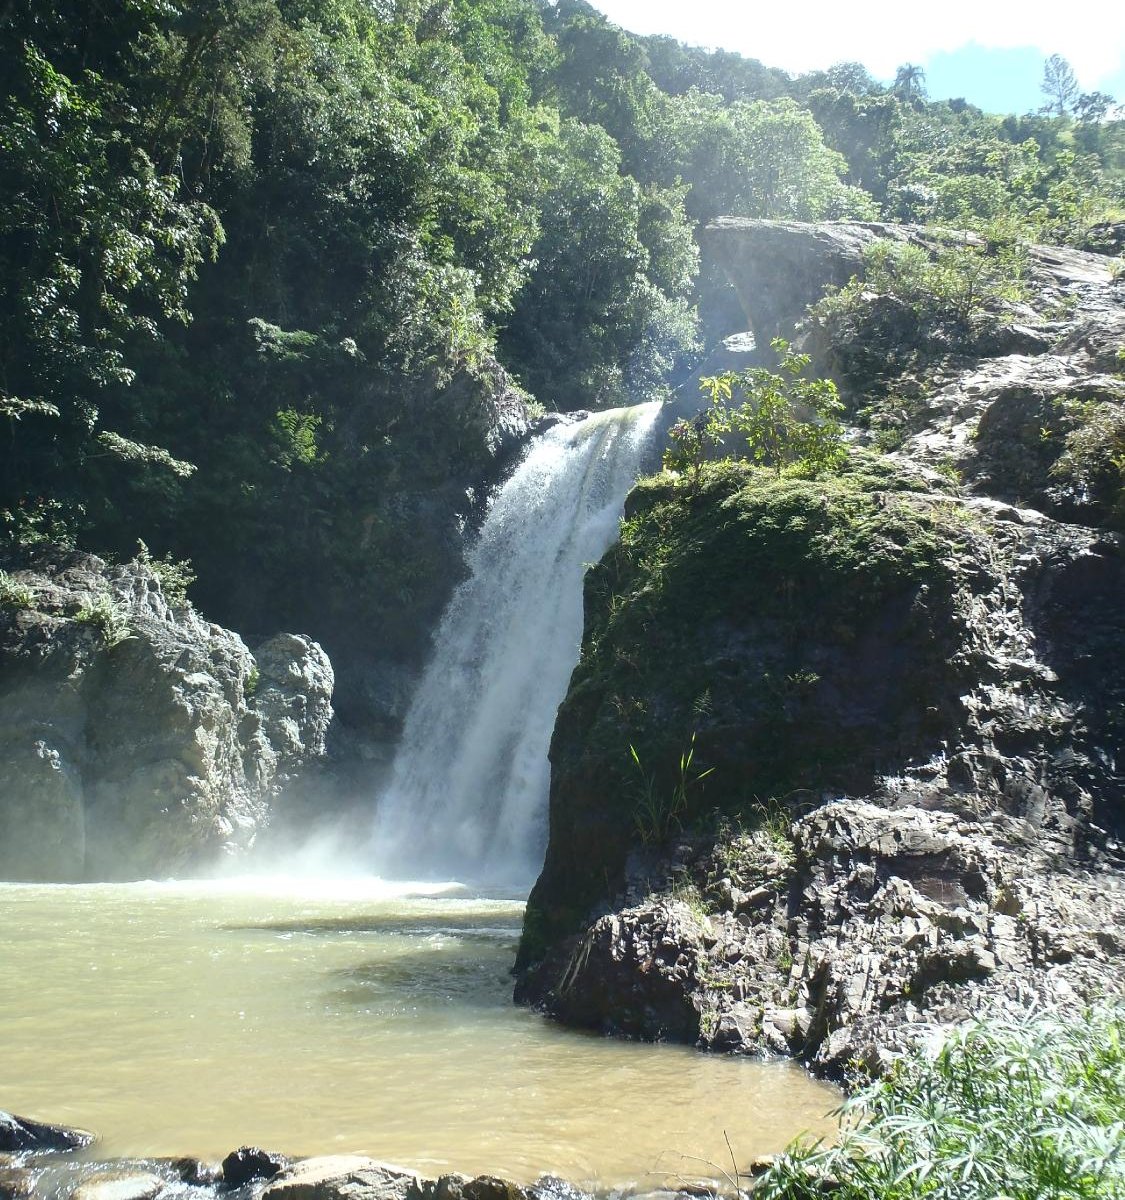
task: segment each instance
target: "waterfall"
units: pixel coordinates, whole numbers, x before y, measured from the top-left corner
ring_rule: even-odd
[[[434,652],[406,718],[403,736],[376,818],[374,852],[379,873],[391,877],[432,875],[526,883],[539,871],[545,849],[549,765],[547,755],[556,714],[579,656],[583,623],[582,582],[585,566],[600,559],[616,536],[623,501],[641,465],[661,407],[654,403],[596,413],[581,421],[553,427],[533,442],[525,459],[494,496],[468,562],[470,576],[450,601],[435,637]]]

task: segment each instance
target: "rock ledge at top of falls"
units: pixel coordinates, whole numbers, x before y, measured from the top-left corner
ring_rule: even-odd
[[[721,216],[704,229],[703,246],[724,268],[735,289],[759,346],[767,346],[774,336],[792,337],[808,306],[821,298],[828,287],[843,287],[855,275],[863,275],[864,252],[877,241],[888,240],[934,252],[946,244],[928,227],[884,222],[823,222],[815,223]],[[1104,255],[1064,247],[1033,245],[1028,248],[1027,273],[1039,293],[1042,308],[1086,285],[1104,286],[1109,280],[1109,261]],[[959,234],[967,244],[983,245],[983,239],[974,234]]]
[[[1113,278],[1106,257],[1054,247],[1031,247],[1024,299],[930,328],[897,298],[866,293],[836,326],[804,320],[808,305],[861,269],[863,248],[879,236],[937,248],[914,227],[722,220],[706,231],[738,290],[759,344],[786,335],[836,378],[853,424],[848,468],[827,479],[769,481],[736,464],[705,473],[692,494],[666,476],[641,483],[627,503],[630,535],[587,575],[585,643],[553,736],[549,848],[525,918],[516,995],[577,1026],[728,1050],[792,1054],[831,1074],[858,1058],[877,1069],[910,1040],[970,1014],[1040,1004],[1076,1012],[1125,986],[1125,653],[1125,505],[1111,478],[1069,484],[1056,465],[1087,412],[1110,430],[1125,428],[1125,383],[1118,355],[1125,342],[1125,278]]]
[[[7,576],[0,606],[0,878],[33,881],[143,878],[191,870],[250,847],[279,789],[308,763],[323,756],[332,710],[333,671],[325,652],[308,637],[279,633],[251,651],[237,634],[207,621],[189,605],[171,606],[154,569],[138,561],[112,566],[89,554],[41,547],[5,563]]]

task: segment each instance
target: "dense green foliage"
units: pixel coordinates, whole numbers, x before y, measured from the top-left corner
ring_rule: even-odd
[[[975,312],[1000,301],[1014,302],[1025,298],[1020,281],[1025,268],[1026,247],[1019,239],[1002,236],[974,239],[959,237],[951,238],[934,253],[917,244],[881,240],[866,248],[863,278],[855,277],[843,288],[829,293],[812,308],[813,317],[829,321],[860,312],[867,306],[866,293],[894,297],[910,308],[919,319],[965,321]]]
[[[1125,1012],[1106,1008],[1080,1020],[1065,1020],[1041,1014],[1015,1023],[996,1016],[961,1027],[935,1052],[920,1050],[901,1060],[885,1079],[856,1095],[845,1106],[844,1134],[834,1147],[793,1149],[778,1161],[753,1192],[764,1200],[799,1200],[831,1194],[844,1200],[961,1200],[1038,1200],[1047,1196],[1070,1200],[1109,1200],[1125,1192]]]
[[[127,556],[141,536],[160,555],[194,562],[199,597],[215,616],[249,629],[284,622],[402,645],[423,625],[449,571],[450,548],[432,536],[434,509],[465,509],[464,488],[487,474],[496,411],[521,404],[513,380],[547,407],[593,407],[664,395],[702,344],[738,322],[712,263],[701,277],[693,227],[720,213],[801,219],[884,216],[982,226],[1002,214],[1024,233],[1077,241],[1122,199],[1125,139],[1106,97],[1072,95],[1058,71],[1050,114],[992,118],[964,104],[929,104],[916,74],[884,89],[856,63],[795,79],[752,60],[624,34],[581,0],[122,0],[95,5],[12,0],[0,10],[0,173],[0,544],[57,539]]]

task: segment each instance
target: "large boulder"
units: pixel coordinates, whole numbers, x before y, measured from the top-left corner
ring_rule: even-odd
[[[225,852],[244,850],[252,843],[282,782],[323,754],[331,711],[332,669],[323,651],[309,639],[282,634],[262,645],[259,661],[237,634],[208,622],[188,604],[171,605],[152,566],[139,562],[113,566],[80,552],[44,548],[8,563],[0,627],[0,877],[29,880],[134,878],[185,870]]]

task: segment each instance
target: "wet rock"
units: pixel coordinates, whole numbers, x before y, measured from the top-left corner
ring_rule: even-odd
[[[495,1176],[478,1176],[464,1185],[462,1193],[466,1200],[529,1200],[528,1192],[521,1186]]]
[[[0,1200],[28,1200],[33,1195],[36,1176],[34,1171],[7,1165],[0,1156]]]
[[[208,1187],[224,1180],[222,1164],[191,1157],[179,1157],[166,1160],[162,1160],[181,1182],[197,1187]]]
[[[424,1183],[417,1174],[402,1168],[359,1156],[326,1156],[304,1160],[294,1164],[271,1180],[262,1193],[261,1200],[424,1200]]]
[[[697,979],[697,965],[703,952],[705,930],[699,918],[681,903],[662,903],[630,909],[598,920],[570,949],[569,958],[551,998],[552,1011],[567,1023],[630,1036],[693,1041],[699,1035],[699,1014],[691,998]]]
[[[1091,252],[1111,256],[1125,255],[1125,222],[1102,222],[1092,226],[1086,234],[1084,249]]]
[[[231,1188],[237,1188],[253,1180],[270,1180],[284,1171],[289,1161],[285,1156],[255,1147],[244,1146],[232,1152],[222,1160],[221,1169],[224,1183]]]
[[[439,1177],[430,1184],[423,1184],[424,1200],[462,1200],[465,1186],[470,1182],[470,1177],[457,1173],[447,1173]]]
[[[328,729],[333,716],[332,699],[334,680],[332,665],[322,648],[307,636],[282,633],[256,647],[254,655],[259,674],[254,700],[266,739],[277,754],[281,770],[299,769],[302,764],[325,754]]]
[[[0,1151],[15,1154],[57,1152],[81,1149],[93,1143],[97,1135],[84,1130],[34,1121],[0,1111]]]
[[[161,1192],[166,1185],[165,1180],[157,1174],[125,1171],[116,1172],[110,1171],[79,1183],[69,1194],[69,1200],[151,1200]]]
[[[590,1195],[569,1182],[556,1176],[540,1176],[529,1190],[534,1200],[591,1200]]]

